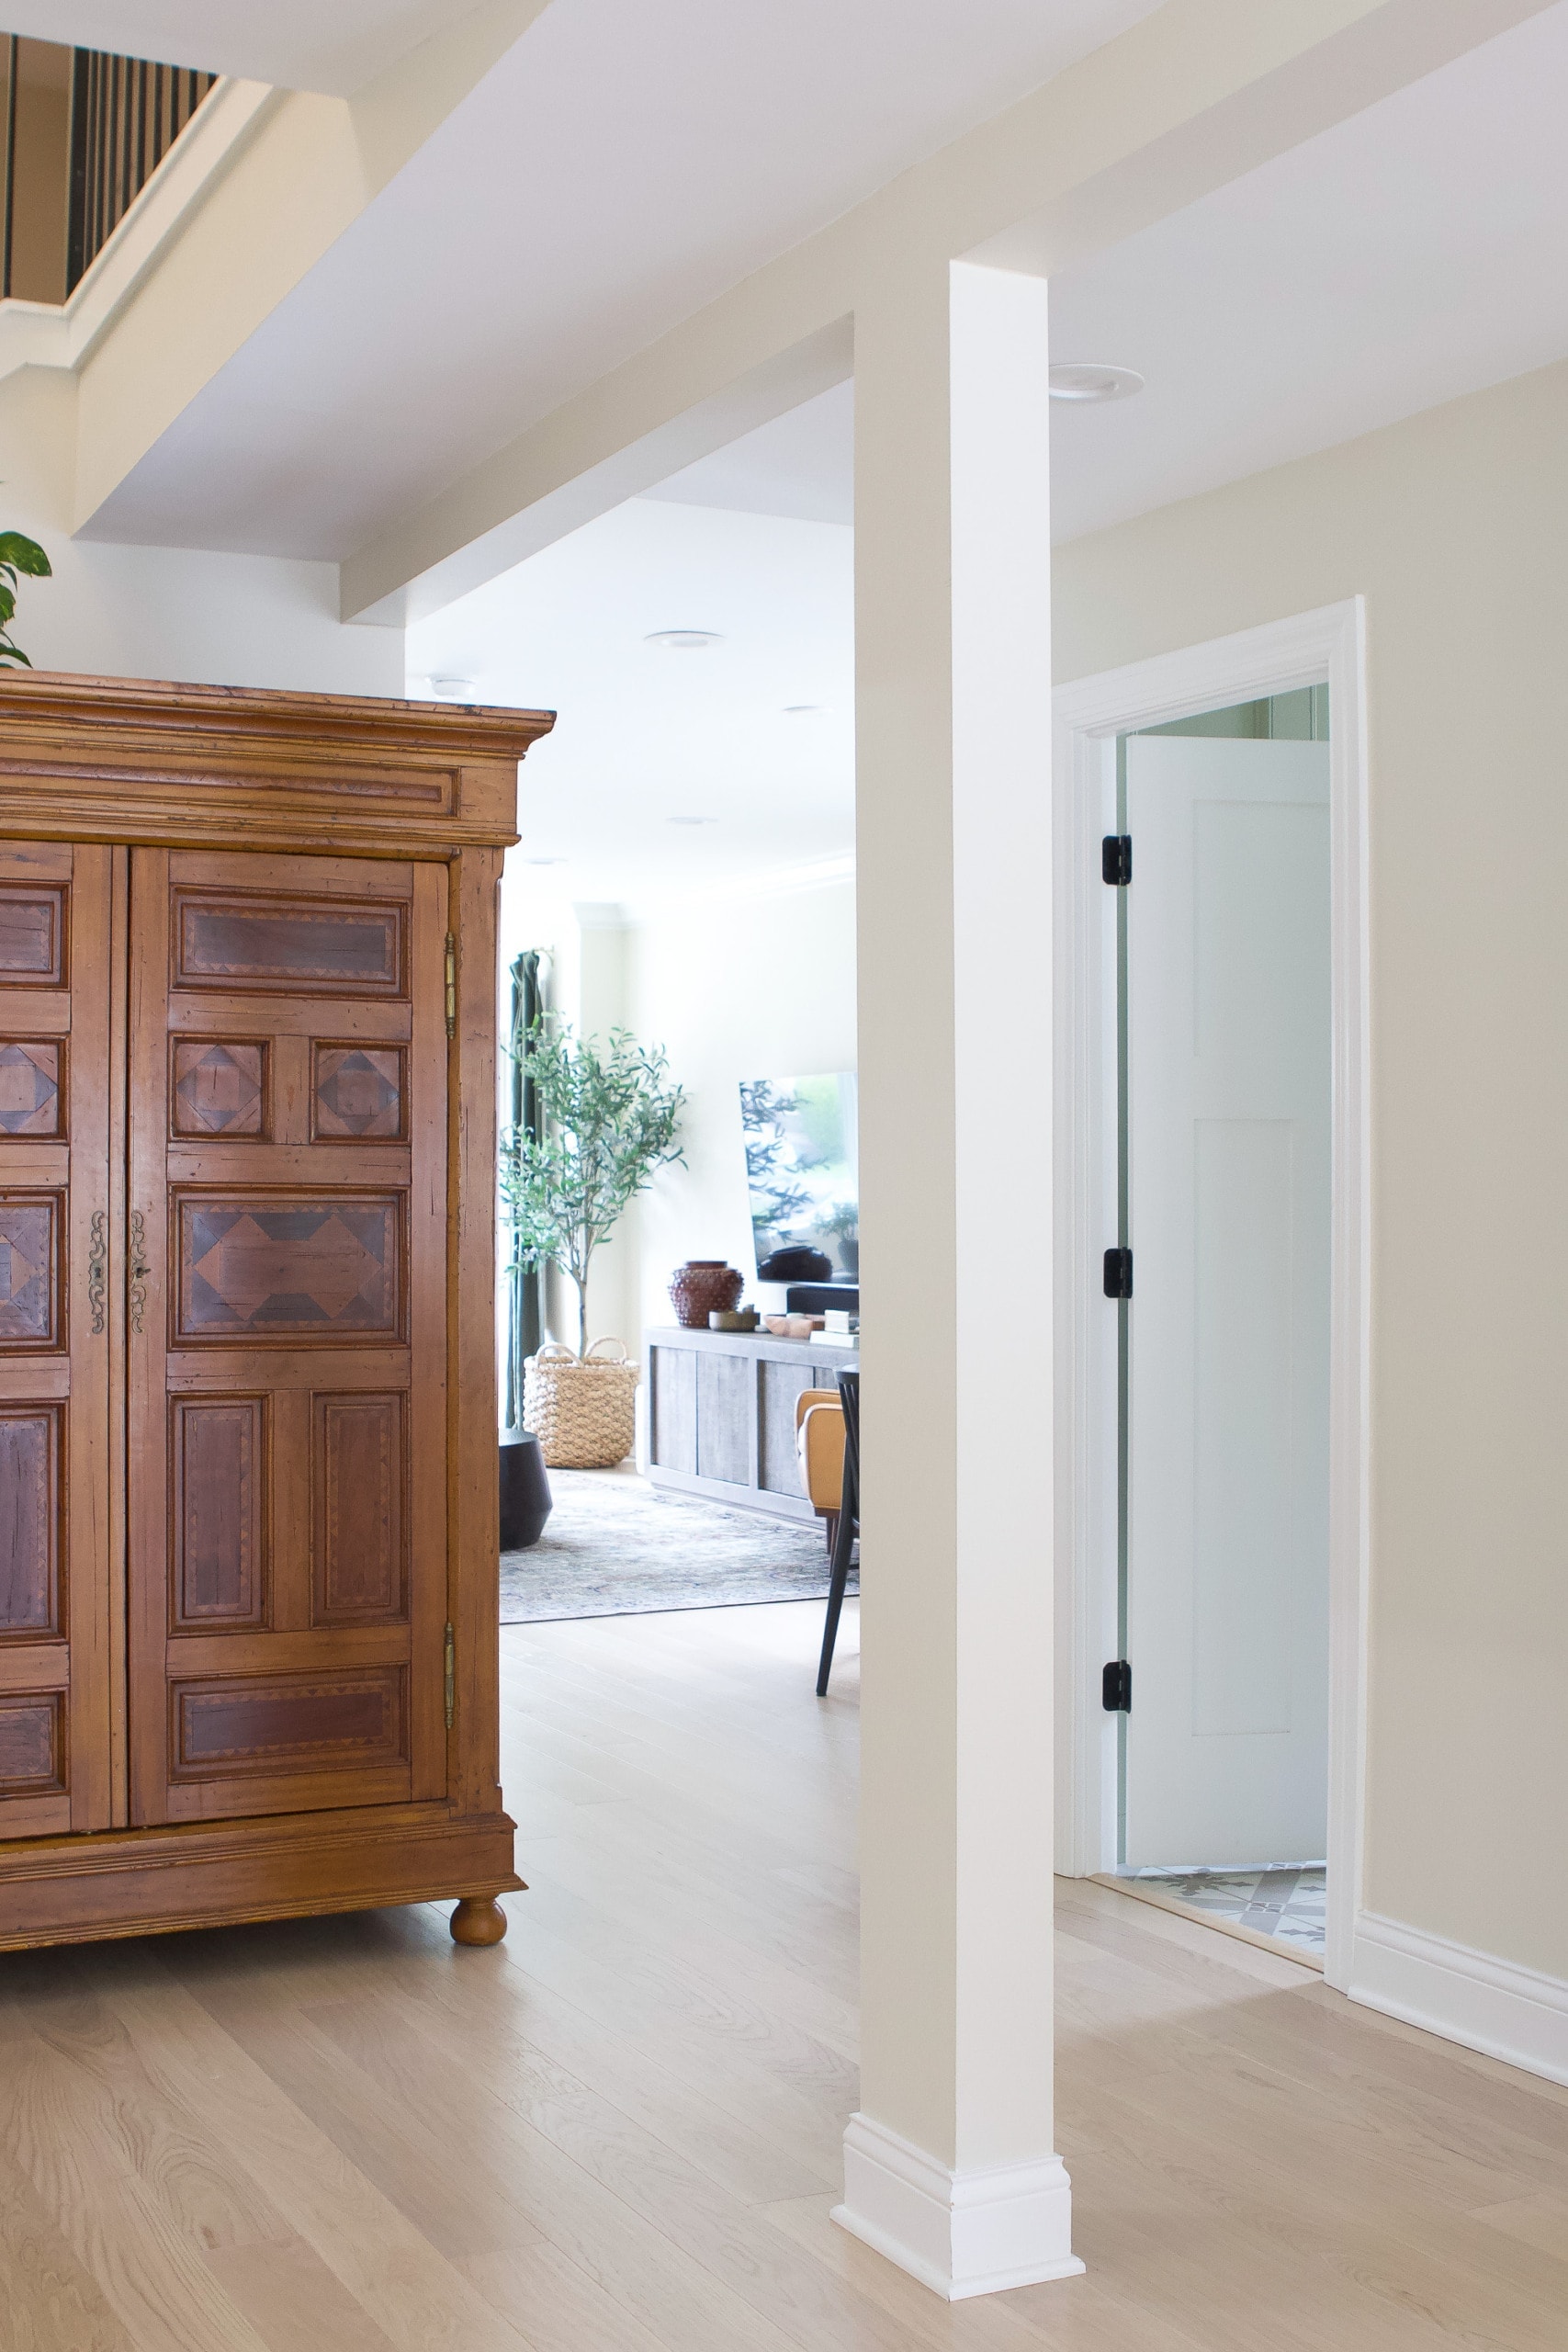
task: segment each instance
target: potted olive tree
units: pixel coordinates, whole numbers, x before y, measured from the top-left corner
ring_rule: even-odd
[[[669,1084],[666,1056],[617,1029],[602,1044],[575,1036],[559,1018],[545,1013],[513,1041],[513,1053],[525,1055],[535,1114],[531,1122],[502,1131],[499,1174],[502,1225],[511,1236],[513,1265],[558,1264],[577,1292],[577,1346],[543,1345],[525,1366],[523,1424],[539,1439],[546,1463],[559,1467],[611,1467],[631,1451],[635,1431],[634,1399],[637,1372],[620,1340],[588,1340],[587,1288],[592,1261],[631,1202],[660,1166],[684,1160],[677,1136],[685,1097],[679,1086]]]

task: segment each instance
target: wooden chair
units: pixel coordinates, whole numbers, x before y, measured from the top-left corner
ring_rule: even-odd
[[[843,1429],[842,1485],[832,1548],[829,1590],[817,1688],[819,1699],[827,1692],[852,1545],[859,1531],[859,1372],[845,1372],[838,1374]]]
[[[843,1484],[844,1423],[842,1406],[838,1390],[807,1389],[797,1397],[795,1410],[796,1449],[805,1489],[818,1516],[825,1520],[827,1549],[831,1556],[836,1534]]]

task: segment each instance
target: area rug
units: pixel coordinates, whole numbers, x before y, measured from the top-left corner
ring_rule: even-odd
[[[629,1472],[550,1472],[554,1509],[537,1545],[501,1555],[501,1618],[503,1624],[613,1615],[646,1613],[824,1598],[829,1589],[829,1565],[822,1524],[777,1521],[657,1490]],[[852,1567],[847,1590],[858,1591],[858,1577]]]

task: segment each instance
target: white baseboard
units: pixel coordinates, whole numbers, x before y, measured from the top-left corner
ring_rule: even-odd
[[[1568,1983],[1367,1912],[1355,1917],[1349,1998],[1379,2011],[1560,2084],[1568,2084]]]
[[[1071,2252],[1070,2180],[1058,2156],[956,2174],[908,2141],[863,2114],[855,2114],[845,2132],[845,2202],[833,2210],[833,2220],[949,2301],[1076,2275],[1085,2267]]]

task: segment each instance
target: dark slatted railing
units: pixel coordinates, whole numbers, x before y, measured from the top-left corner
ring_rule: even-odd
[[[73,74],[67,291],[74,288],[218,78],[211,74],[81,49],[75,51]]]
[[[4,134],[4,167],[0,175],[0,296],[59,302],[76,287],[209,93],[217,77],[210,73],[13,36],[0,36],[0,69],[6,74],[0,120]]]

